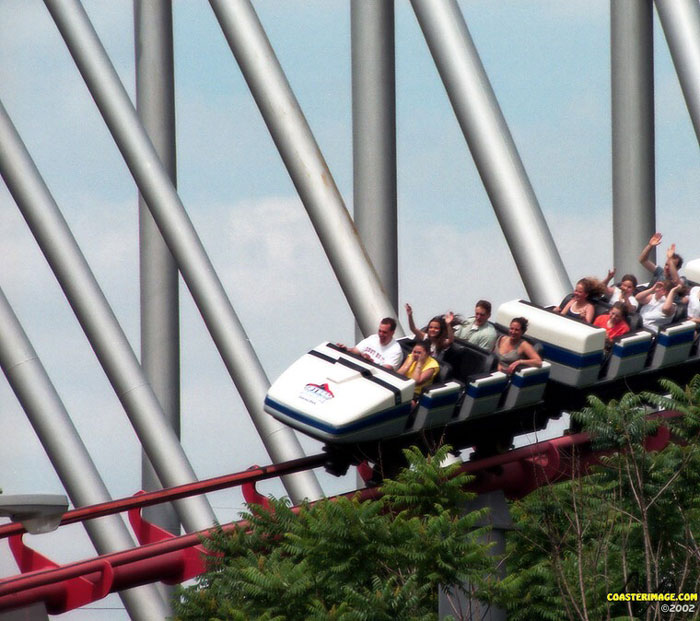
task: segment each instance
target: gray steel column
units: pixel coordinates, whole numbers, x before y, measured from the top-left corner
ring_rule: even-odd
[[[110,501],[110,496],[66,409],[3,292],[0,289],[0,363],[8,381],[24,410],[74,506],[78,507]],[[85,529],[99,554],[103,554],[133,548],[134,543],[122,519],[117,515],[84,522]],[[153,584],[119,593],[132,619],[141,619],[148,621],[167,618],[171,612]]]
[[[489,556],[497,558],[503,558],[506,552],[506,533],[514,527],[503,491],[486,492],[466,503],[463,512],[467,513],[488,507],[490,511],[475,524],[476,528],[490,526],[490,530],[486,534],[479,538],[480,543],[490,543]],[[441,587],[438,596],[438,618],[478,619],[482,621],[507,621],[506,611],[486,602],[482,602],[471,597],[472,587],[468,581],[463,584],[464,592],[457,590],[447,591]],[[506,565],[502,562],[497,570],[498,578],[502,580],[506,577]]]
[[[634,273],[644,281],[648,276],[638,262],[639,255],[655,230],[654,88],[653,65],[653,9],[651,0],[611,0],[611,54],[613,233],[614,264],[618,274]]]
[[[239,391],[267,451],[275,463],[302,457],[303,451],[293,431],[264,412],[263,404],[269,383],[257,357],[240,323],[169,177],[139,120],[135,110],[79,0],[44,0],[47,6],[142,194],[171,252],[229,372]],[[314,499],[323,494],[315,476],[311,471],[285,476],[283,482],[293,502],[297,503],[306,498]],[[169,485],[160,475],[161,483]]]
[[[177,266],[141,195],[139,201],[141,305],[141,365],[154,390],[169,423],[180,438],[180,359],[178,273]],[[172,8],[170,0],[134,0],[135,45],[136,49],[136,90],[138,114],[170,178],[176,183],[176,162]],[[171,504],[161,504],[143,510],[144,517],[175,534],[180,534],[180,523]],[[160,482],[145,453],[142,458],[142,485],[144,490],[151,491],[160,488]]]
[[[700,3],[696,0],[656,0],[656,5],[662,27],[664,31],[675,67],[698,141],[700,142]]]
[[[368,257],[324,159],[258,18],[249,0],[210,0],[211,5],[281,156],[317,233],[360,328],[365,335],[375,332],[379,320],[385,316],[397,316]],[[402,333],[399,326],[396,334]]]
[[[570,282],[523,165],[456,0],[412,0],[412,5],[452,105],[531,301],[541,304],[558,303],[571,289]]]
[[[0,172],[62,288],[101,364],[163,484],[170,486],[196,481],[196,477],[172,428],[168,426],[159,403],[145,376],[131,347],[54,200],[34,164],[4,108],[0,102]],[[189,532],[209,527],[216,519],[204,496],[177,501],[178,514]]]
[[[351,5],[352,94],[353,130],[353,164],[354,222],[392,305],[398,309],[397,206],[395,70],[394,31],[394,1],[352,0]]]

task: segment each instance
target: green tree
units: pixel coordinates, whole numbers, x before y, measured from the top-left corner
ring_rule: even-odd
[[[177,619],[251,619],[274,620],[315,619],[362,620],[404,620],[436,619],[438,585],[460,590],[467,579],[471,585],[486,585],[493,570],[487,546],[479,541],[487,529],[475,527],[485,510],[464,514],[461,507],[474,496],[464,491],[470,477],[458,472],[459,465],[442,466],[450,447],[441,447],[434,456],[425,457],[415,448],[405,452],[410,467],[382,485],[383,497],[377,501],[361,501],[356,498],[306,504],[295,514],[285,501],[271,499],[271,509],[250,505],[245,526],[226,533],[220,530],[205,543],[213,553],[207,571],[192,588],[181,589],[174,607]]]
[[[516,527],[508,541],[507,565],[509,575],[500,586],[503,606],[509,609],[509,620],[546,619],[672,619],[680,616],[662,612],[658,603],[608,601],[607,593],[658,592],[697,592],[700,582],[700,498],[697,493],[700,476],[700,449],[697,444],[700,427],[700,376],[696,376],[685,390],[666,380],[661,384],[670,396],[628,394],[607,404],[590,397],[588,407],[573,416],[595,439],[596,447],[608,453],[590,473],[578,472],[567,482],[543,487],[511,507]],[[660,452],[648,452],[645,447],[645,439],[658,430],[661,420],[649,418],[650,407],[680,411],[684,416],[662,423],[669,426],[676,440]]]

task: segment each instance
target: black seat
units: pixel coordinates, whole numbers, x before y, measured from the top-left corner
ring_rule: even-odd
[[[558,306],[562,310],[568,302],[573,298],[573,292],[570,292],[562,299]]]
[[[644,327],[642,318],[639,312],[629,313],[627,317],[627,322],[630,328],[630,332],[635,332],[640,330]]]
[[[684,321],[687,319],[687,304],[681,303],[676,303],[676,307],[673,318],[671,323],[676,323]]]
[[[440,367],[437,375],[434,380],[434,384],[443,384],[453,378],[453,370],[452,365],[444,360],[440,361]]]
[[[414,343],[415,345],[415,339],[408,337],[404,337],[397,340],[401,347],[403,352],[403,358],[405,358],[412,350]]]
[[[456,339],[451,347],[444,352],[443,361],[451,366],[454,377],[466,384],[477,376],[482,376],[490,374],[496,366],[496,358],[493,353],[460,339]]]
[[[594,305],[595,308],[594,313],[594,319],[601,315],[609,313],[612,306],[609,301],[605,300],[601,298],[592,298],[591,301]]]

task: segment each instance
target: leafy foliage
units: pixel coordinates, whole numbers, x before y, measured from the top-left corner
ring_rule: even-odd
[[[607,593],[642,592],[697,592],[700,586],[700,446],[700,379],[697,375],[685,389],[670,382],[661,382],[666,394],[629,394],[608,403],[592,397],[584,410],[572,415],[595,439],[595,447],[604,453],[597,466],[574,474],[569,481],[541,488],[510,507],[516,527],[508,536],[506,579],[498,581],[480,525],[484,510],[464,514],[462,509],[471,496],[463,491],[470,478],[458,472],[458,466],[441,467],[450,447],[441,447],[433,457],[424,457],[416,448],[405,452],[409,467],[383,485],[381,501],[360,502],[358,498],[306,504],[296,513],[283,501],[271,500],[272,510],[250,505],[247,526],[230,533],[217,532],[206,544],[216,555],[196,586],[181,591],[176,607],[177,619],[343,620],[404,620],[436,619],[438,584],[457,594],[465,583],[472,584],[472,595],[506,609],[510,620],[675,619],[674,614],[662,614],[658,603],[608,601]],[[663,425],[668,427],[676,440],[657,453],[647,450],[649,438]],[[683,416],[662,420],[648,415],[659,408],[678,412]]]
[[[480,540],[486,529],[475,526],[485,510],[463,514],[464,503],[473,496],[463,490],[469,478],[458,472],[458,465],[441,467],[450,447],[441,447],[432,458],[423,456],[416,448],[405,452],[410,467],[383,485],[384,496],[378,502],[344,498],[303,505],[296,514],[284,500],[270,499],[271,511],[251,504],[245,517],[247,526],[226,533],[219,529],[205,544],[215,555],[209,560],[209,569],[192,588],[181,589],[175,605],[176,619],[260,619],[271,621],[298,619],[377,620],[415,620],[436,618],[438,585],[458,590],[466,579],[473,585],[484,584],[493,569],[487,545]]]
[[[509,575],[500,586],[500,601],[509,611],[509,619],[599,619],[619,617],[629,619],[666,619],[657,604],[607,601],[607,593],[638,592],[696,592],[700,584],[700,549],[697,543],[700,532],[700,500],[696,492],[700,478],[700,449],[698,443],[700,404],[700,377],[696,376],[688,387],[683,389],[668,381],[663,382],[667,397],[646,393],[639,395],[630,394],[608,404],[590,397],[588,407],[573,415],[596,439],[596,448],[609,450],[589,475],[578,473],[566,483],[541,488],[512,507],[512,516],[518,527],[509,538],[507,559]],[[655,453],[645,450],[646,438],[657,431],[662,420],[649,418],[650,406],[684,413],[683,417],[664,421],[678,441]]]

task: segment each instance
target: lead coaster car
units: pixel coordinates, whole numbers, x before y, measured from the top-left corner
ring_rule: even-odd
[[[277,419],[306,434],[326,442],[343,443],[360,442],[402,434],[411,413],[411,401],[414,391],[415,382],[329,343],[322,343],[297,360],[270,386],[263,409]]]

